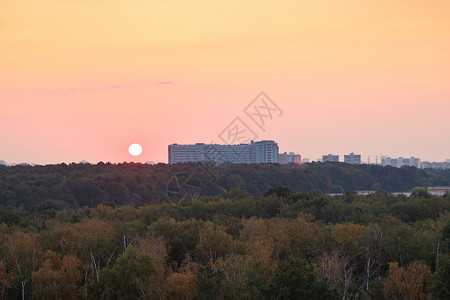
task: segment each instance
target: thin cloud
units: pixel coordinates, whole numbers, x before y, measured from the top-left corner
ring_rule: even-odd
[[[69,91],[76,91],[93,90],[103,90],[118,89],[122,89],[128,87],[125,85],[115,85],[113,86],[109,86],[95,87],[77,88],[70,88]]]
[[[142,86],[155,85],[153,84],[160,85],[170,85],[175,83],[172,81],[159,81],[155,83],[140,83],[125,85],[117,84],[119,85],[104,86],[100,86],[94,87],[96,86],[86,87],[76,87],[64,89],[48,89],[44,91],[48,93],[53,94],[63,92],[70,92],[91,91],[108,90],[121,89],[132,88]]]

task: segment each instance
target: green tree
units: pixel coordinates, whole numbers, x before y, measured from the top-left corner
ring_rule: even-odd
[[[450,256],[446,255],[442,255],[440,259],[440,263],[439,267],[433,277],[433,283],[431,287],[432,295],[437,299],[450,299]]]
[[[100,277],[104,287],[103,295],[107,298],[123,298],[150,299],[153,292],[153,283],[157,274],[157,271],[153,263],[153,259],[150,255],[146,254],[134,246],[129,246],[118,258],[115,265],[111,268],[107,269],[102,269],[100,272]]]
[[[269,299],[340,299],[340,298],[336,291],[330,288],[327,282],[322,280],[319,280],[315,274],[313,266],[307,263],[305,260],[294,257],[290,257],[289,259],[280,262],[268,286],[264,292]]]
[[[429,195],[426,188],[424,187],[414,187],[411,191],[411,195],[415,197],[428,197]]]
[[[289,187],[281,186],[275,186],[270,188],[265,192],[264,196],[268,196],[275,195],[282,198],[286,198],[290,196],[293,192]]]
[[[208,224],[205,228],[201,229],[199,233],[199,242],[197,245],[196,250],[199,256],[205,261],[213,262],[219,258],[224,256],[228,253],[229,247],[233,240],[232,239],[231,235],[226,233],[224,227],[214,224]]]

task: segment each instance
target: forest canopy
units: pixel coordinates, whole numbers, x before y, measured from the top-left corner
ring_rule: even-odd
[[[424,186],[448,184],[448,172],[443,170],[398,169],[380,166],[335,164],[279,165],[236,165],[222,166],[191,164],[179,165],[94,164],[0,167],[0,299],[301,299],[407,299],[450,299],[450,252],[450,195],[437,196],[428,194]],[[411,190],[411,197],[391,194],[390,190]],[[360,195],[353,190],[374,189],[379,190],[369,195]],[[344,192],[333,196],[325,192]]]
[[[318,190],[328,193],[341,193],[346,191],[367,190],[378,190],[388,192],[409,192],[415,187],[450,185],[450,170],[419,169],[412,167],[402,168],[384,167],[376,165],[353,165],[342,163],[315,163],[299,165],[257,164],[225,165],[218,166],[206,163],[169,165],[165,164],[150,165],[131,163],[115,164],[99,163],[95,165],[87,164],[64,164],[40,166],[0,166],[0,208],[21,208],[28,211],[42,210],[47,207],[68,208],[94,207],[103,202],[113,202],[119,205],[132,205],[157,201],[182,198],[185,194],[205,196],[218,196],[237,188],[246,191],[251,196],[261,196],[270,188],[276,186],[285,186],[296,192],[307,192]]]
[[[246,191],[235,188],[221,196],[190,196],[146,204],[120,206],[113,202],[105,202],[93,208],[61,209],[49,205],[40,207],[35,213],[18,209],[0,210],[0,299],[190,299],[367,299],[427,299],[432,296],[437,299],[449,299],[450,273],[450,197],[417,193],[409,197],[392,195],[381,191],[367,196],[347,192],[340,196],[331,196],[318,191],[296,192],[279,185],[268,190],[261,196],[248,196]]]

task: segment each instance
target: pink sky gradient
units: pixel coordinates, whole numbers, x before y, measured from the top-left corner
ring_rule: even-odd
[[[28,0],[24,1],[1,1],[0,7],[0,159],[10,163],[31,162],[43,164],[86,160],[95,163],[99,161],[167,162],[167,145],[172,143],[219,142],[218,134],[238,115],[253,128],[261,139],[273,139],[279,143],[280,151],[293,151],[314,160],[328,153],[340,154],[361,153],[364,161],[370,156],[373,163],[376,155],[419,157],[423,160],[442,161],[450,157],[450,2],[446,0],[429,1],[421,0],[358,0],[248,1],[183,1],[113,0],[87,1]],[[243,110],[261,91],[265,91],[283,111],[283,115],[267,124],[265,133],[245,118]],[[145,151],[137,158],[128,155],[128,145],[140,143]]]

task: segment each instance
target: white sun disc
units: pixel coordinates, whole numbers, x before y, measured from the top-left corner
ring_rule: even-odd
[[[131,144],[128,149],[129,153],[133,156],[139,156],[142,152],[142,146],[138,144]]]

